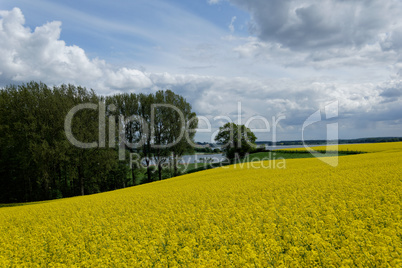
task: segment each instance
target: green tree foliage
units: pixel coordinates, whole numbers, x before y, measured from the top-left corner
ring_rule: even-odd
[[[256,146],[255,143],[256,137],[252,131],[248,128],[243,125],[238,125],[234,123],[226,123],[225,125],[219,128],[219,131],[215,139],[218,143],[222,144],[222,149],[229,160],[233,161],[237,158],[243,158],[247,154],[255,150]]]
[[[88,194],[122,187],[116,185],[110,186],[109,179],[117,180],[121,168],[118,164],[116,151],[102,148],[86,149],[77,148],[70,144],[66,137],[64,126],[65,117],[70,109],[79,103],[97,103],[102,100],[93,91],[89,91],[84,88],[67,85],[52,88],[40,83],[31,82],[25,85],[6,87],[0,91],[0,127],[1,131],[0,140],[0,202],[29,201],[64,197],[82,194]],[[76,114],[72,122],[72,131],[77,140],[85,142],[92,142],[98,140],[98,111],[82,110]]]
[[[177,110],[169,108],[164,111],[165,116],[164,121],[167,128],[165,142],[172,145],[169,149],[173,166],[173,176],[177,176],[179,174],[178,167],[178,159],[188,152],[192,152],[194,148],[194,142],[195,130],[198,126],[198,120],[195,113],[193,112],[190,104],[182,96],[174,94],[172,91],[168,90],[165,93],[165,103],[177,108]]]
[[[193,147],[195,131],[198,125],[198,121],[196,115],[192,110],[191,105],[181,96],[176,94],[170,90],[163,91],[161,90],[153,94],[137,94],[132,93],[128,94],[110,96],[106,100],[106,104],[113,104],[117,107],[116,112],[126,118],[139,115],[125,124],[125,138],[130,144],[135,145],[127,148],[131,153],[138,153],[146,167],[146,172],[144,182],[150,182],[156,179],[153,173],[158,172],[156,178],[160,180],[167,176],[163,169],[171,163],[173,164],[173,176],[178,175],[177,163],[177,159],[187,152],[191,151]],[[139,167],[132,166],[132,178],[138,176],[138,171]]]
[[[142,169],[135,165],[130,173],[129,158],[123,161],[119,161],[119,124],[123,124],[125,133],[123,133],[127,144],[141,144],[141,146],[129,146],[127,153],[139,153],[145,160],[147,182],[155,179],[153,163],[158,163],[156,167],[159,171],[159,179],[166,178],[167,171],[162,171],[163,164],[174,151],[178,156],[182,150],[176,148],[189,146],[188,142],[180,141],[175,147],[155,149],[154,144],[166,144],[178,137],[175,133],[178,122],[173,112],[164,107],[155,108],[155,127],[151,128],[151,104],[164,103],[179,104],[187,120],[194,119],[195,114],[191,112],[191,106],[180,96],[170,91],[160,91],[155,94],[122,94],[104,98],[96,95],[94,91],[72,85],[63,85],[51,88],[41,83],[32,82],[18,86],[11,85],[0,90],[0,203],[33,201],[96,193],[135,185],[136,177],[141,175]],[[101,102],[106,108],[104,116],[106,135],[104,145],[83,149],[72,145],[67,138],[64,126],[66,116],[72,108],[85,103],[96,104],[97,109],[82,109],[74,115],[71,126],[72,134],[78,141],[86,143],[101,142],[99,128],[101,120]],[[198,126],[193,122],[185,121],[194,129]],[[123,122],[127,117],[132,119]],[[193,133],[190,140],[194,137]]]

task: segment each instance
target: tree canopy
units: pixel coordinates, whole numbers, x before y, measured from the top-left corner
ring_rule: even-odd
[[[154,94],[120,94],[108,97],[99,96],[92,90],[72,85],[65,85],[50,87],[42,83],[32,82],[17,86],[13,85],[0,89],[0,203],[33,201],[96,193],[134,185],[139,182],[136,177],[146,178],[143,182],[166,178],[178,173],[176,172],[163,172],[164,164],[173,156],[178,157],[190,150],[194,135],[193,131],[197,126],[196,114],[191,110],[191,105],[182,97],[169,90],[159,91]],[[90,104],[94,108],[77,110],[71,120],[71,133],[67,135],[65,126],[66,116],[72,108],[84,104]],[[146,168],[135,166],[130,167],[128,153],[139,153]],[[84,144],[96,144],[88,148],[79,148],[70,142],[68,135]],[[173,146],[159,147],[154,145],[167,145],[173,141],[177,141]],[[167,104],[177,107],[177,111],[170,108],[159,104]],[[140,140],[144,142],[138,147],[126,146],[132,144],[139,144]],[[178,117],[184,117],[184,123],[178,124]],[[119,153],[123,147],[123,160]],[[188,138],[182,132],[189,133]]]
[[[215,138],[215,141],[222,144],[222,149],[229,160],[233,161],[237,158],[243,158],[247,154],[251,152],[255,149],[256,145],[255,146],[256,137],[250,129],[243,125],[238,125],[234,123],[226,123],[225,125],[219,128],[219,132]]]

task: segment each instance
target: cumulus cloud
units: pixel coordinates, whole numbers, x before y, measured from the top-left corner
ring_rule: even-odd
[[[52,84],[70,83],[90,87],[102,94],[109,94],[113,92],[141,91],[154,92],[160,89],[170,89],[186,98],[192,105],[197,114],[209,119],[214,131],[229,117],[234,121],[238,120],[236,112],[240,101],[242,109],[240,113],[243,124],[256,115],[264,117],[273,125],[272,117],[286,116],[280,123],[278,139],[300,139],[302,123],[315,111],[331,101],[338,100],[340,108],[339,115],[346,138],[353,130],[362,137],[360,130],[378,123],[383,129],[390,128],[386,135],[395,135],[402,130],[398,124],[402,119],[402,98],[400,78],[396,77],[385,83],[339,82],[329,81],[323,78],[283,79],[274,79],[185,74],[157,73],[147,72],[131,68],[115,67],[100,59],[91,59],[81,47],[74,45],[70,46],[60,39],[61,22],[53,21],[37,27],[33,30],[25,26],[25,19],[20,9],[16,8],[10,11],[0,11],[0,86],[34,80]],[[266,42],[252,37],[245,39],[246,43],[237,47],[236,52],[242,57],[259,55],[265,59],[272,59],[272,53],[284,65],[302,61],[315,55],[303,52],[296,53],[289,47],[282,47],[278,43]],[[382,39],[388,54],[382,54],[391,56],[399,41],[391,35]],[[199,140],[210,140],[211,133],[197,134]],[[260,134],[260,140],[271,140],[271,133]],[[344,58],[352,57],[353,51],[348,53]],[[322,53],[342,53],[330,50]],[[376,53],[382,49],[377,43]],[[315,57],[328,57],[316,53]],[[396,70],[402,70],[398,64]],[[273,1],[281,7],[281,3]],[[261,127],[261,123],[254,123]]]
[[[402,119],[401,106],[401,100],[395,99],[397,92],[392,92],[392,96],[387,94],[386,89],[372,83],[345,83],[311,80],[290,80],[286,79],[257,81],[252,79],[238,77],[234,78],[199,76],[191,76],[159,74],[153,74],[152,79],[159,87],[163,87],[167,81],[170,88],[176,92],[185,96],[192,104],[198,115],[206,116],[210,121],[214,130],[227,121],[220,116],[229,117],[233,122],[237,122],[238,104],[241,103],[241,120],[243,124],[255,116],[263,116],[271,125],[271,133],[260,134],[259,138],[268,140],[272,139],[272,128],[274,121],[281,116],[285,117],[280,123],[280,127],[277,134],[279,139],[301,139],[302,123],[312,114],[326,105],[334,101],[339,101],[339,119],[341,130],[340,136],[346,137],[355,130],[355,137],[361,136],[363,131],[368,131],[372,128],[376,128],[375,124],[391,125]],[[315,132],[309,138],[325,138],[325,131],[319,134]],[[399,126],[388,133],[397,136],[402,127]],[[390,97],[394,99],[394,104],[390,105],[384,101]],[[207,134],[202,134],[205,141],[212,137]],[[261,121],[256,128],[264,128]]]
[[[229,1],[245,9],[250,12],[258,30],[258,34],[261,40],[277,42],[284,46],[299,50],[315,48],[315,49],[326,48],[337,46],[359,47],[370,42],[376,41],[380,34],[391,30],[402,9],[400,2],[395,0],[377,1],[368,1],[360,0],[354,1],[332,0],[317,1],[307,0],[302,1],[290,0],[274,0],[270,1],[260,0],[255,1],[239,0],[231,0]]]
[[[70,83],[90,85],[101,89],[116,88],[120,89],[129,88],[141,88],[150,86],[151,83],[149,79],[144,73],[137,70],[124,68],[114,69],[102,60],[89,58],[83,49],[75,45],[69,46],[62,40],[60,40],[61,26],[61,22],[55,21],[47,23],[32,30],[24,26],[25,22],[24,16],[19,8],[14,8],[12,11],[0,11],[0,59],[1,81],[23,82],[33,80],[40,80],[48,82],[46,83],[58,84],[68,81]]]
[[[288,67],[302,67],[309,66],[319,69],[325,69],[355,66],[360,66],[365,68],[369,65],[373,66],[381,64],[386,65],[394,65],[402,62],[400,54],[402,47],[402,2],[397,0],[374,1],[358,0],[354,1],[334,0],[315,1],[311,0],[274,0],[270,1],[260,0],[251,1],[245,0],[227,0],[231,3],[250,13],[250,33],[252,37],[235,47],[234,51],[241,58],[251,58],[262,61],[271,62]]]
[[[388,105],[390,105],[390,103],[398,103],[396,104],[400,106],[400,102],[402,102],[402,80],[390,80],[392,81],[385,82],[378,86],[379,90],[381,91],[379,95],[382,99],[382,103],[384,103]]]

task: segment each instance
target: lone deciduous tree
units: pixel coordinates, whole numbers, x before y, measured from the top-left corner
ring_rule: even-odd
[[[225,125],[219,128],[219,131],[215,139],[216,142],[223,144],[222,148],[227,158],[233,162],[237,158],[243,158],[247,154],[251,152],[255,149],[256,145],[255,146],[256,137],[252,131],[248,128],[243,125],[238,125],[234,123],[226,123]]]

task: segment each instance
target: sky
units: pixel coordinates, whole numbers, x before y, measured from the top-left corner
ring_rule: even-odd
[[[402,1],[398,0],[320,0],[191,0],[135,0],[96,1],[90,0],[71,1],[49,0],[0,0],[0,87],[32,81],[40,81],[49,85],[72,84],[84,86],[104,95],[128,92],[149,93],[169,89],[185,97],[199,117],[199,129],[196,135],[196,141],[211,142],[218,128],[228,121],[245,124],[254,131],[260,141],[309,139],[379,137],[402,136],[402,15]],[[338,136],[327,131],[329,124],[337,124]],[[313,115],[318,115],[313,124],[309,124]]]

